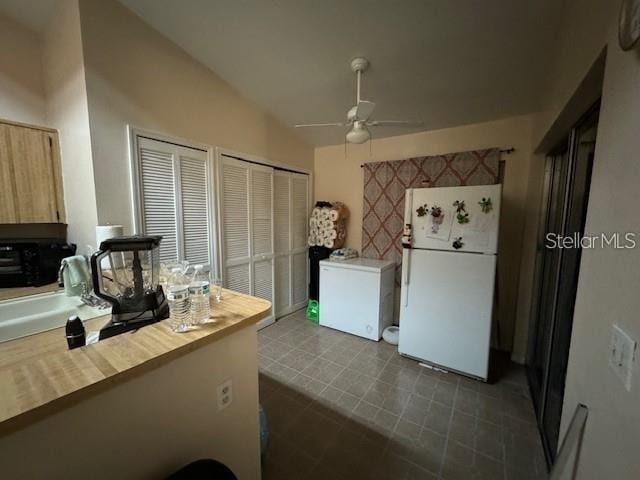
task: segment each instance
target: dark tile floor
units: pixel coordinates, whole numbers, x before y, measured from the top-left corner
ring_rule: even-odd
[[[260,400],[267,414],[270,440],[263,463],[263,480],[296,479],[365,479],[522,480],[546,478],[546,470],[523,368],[494,355],[495,382],[487,384],[456,375],[435,372],[399,355],[395,348],[383,342],[374,342],[316,325],[306,320],[303,312],[296,312],[259,332]]]

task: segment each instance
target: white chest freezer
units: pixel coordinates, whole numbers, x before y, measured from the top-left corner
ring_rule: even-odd
[[[395,263],[391,261],[361,258],[342,261],[324,260],[320,262],[320,276],[319,323],[324,326],[377,341],[381,338],[383,329],[391,325],[393,319]]]

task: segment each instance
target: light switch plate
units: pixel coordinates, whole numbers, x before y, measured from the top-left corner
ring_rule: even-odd
[[[232,380],[229,379],[224,382],[218,385],[217,390],[217,400],[218,412],[230,406],[233,400]]]
[[[631,391],[631,384],[633,365],[636,352],[636,343],[629,335],[616,325],[612,325],[612,330],[609,357],[609,367],[613,370],[623,383],[627,391]]]

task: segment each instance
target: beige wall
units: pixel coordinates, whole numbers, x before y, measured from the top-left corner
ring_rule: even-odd
[[[622,480],[640,478],[640,461],[637,454],[640,441],[640,398],[638,356],[636,352],[632,390],[628,393],[607,364],[611,326],[617,324],[636,340],[640,340],[640,299],[638,295],[640,260],[637,250],[606,249],[583,250],[575,310],[563,415],[563,431],[577,403],[585,403],[590,410],[579,469],[579,479],[613,478]],[[617,44],[617,2],[612,2],[608,14],[602,14],[598,33],[607,31],[608,49],[601,109],[586,225],[586,233],[638,232],[638,186],[640,182],[640,164],[637,159],[640,147],[640,49],[627,53],[621,51]],[[593,29],[589,21],[580,26],[584,37]],[[581,48],[572,42],[576,51]]]
[[[577,403],[584,403],[590,408],[577,478],[587,480],[609,478],[619,480],[640,478],[640,461],[637,454],[640,443],[640,389],[638,385],[638,360],[637,351],[631,392],[627,392],[608,366],[609,344],[612,324],[617,324],[636,340],[640,340],[640,302],[637,292],[640,281],[640,258],[637,250],[583,249],[575,309],[569,363],[566,381],[561,434],[562,439]],[[638,232],[637,194],[640,181],[640,166],[638,162],[640,121],[640,50],[623,53],[617,43],[617,23],[618,1],[573,0],[568,2],[563,31],[555,56],[555,64],[549,76],[549,87],[543,91],[543,100],[548,109],[534,121],[534,145],[544,136],[565,106],[603,48],[607,46],[605,77],[585,233]],[[531,283],[532,270],[524,266],[532,264],[535,244],[525,245],[518,314],[528,312],[530,300],[525,283]],[[541,158],[533,162],[528,189],[530,193],[539,193],[541,182]],[[530,215],[525,232],[535,231],[536,216]]]
[[[90,138],[88,109],[78,5],[77,0],[58,0],[52,17],[48,23],[43,34],[43,66],[47,104],[47,123],[60,131],[60,142],[66,215],[69,241],[77,244],[79,253],[88,253],[86,245],[95,243],[95,226],[97,222],[96,200]]]
[[[536,146],[548,130],[589,70],[607,41],[608,30],[610,26],[608,20],[618,12],[619,0],[567,0],[565,4],[561,26],[561,31],[554,51],[548,52],[553,58],[553,65],[547,76],[547,86],[541,90],[541,105],[544,105],[544,113],[537,116],[534,126],[534,142]]]
[[[349,145],[346,158],[343,144],[315,149],[314,174],[314,194],[316,200],[343,201],[351,211],[348,227],[347,245],[360,250],[361,242],[363,191],[363,174],[360,165],[365,162],[403,159],[420,156],[440,154],[486,148],[512,146],[516,149],[514,153],[502,157],[506,162],[499,253],[499,287],[500,303],[498,314],[501,330],[501,348],[511,351],[517,297],[520,259],[520,251],[526,206],[527,186],[532,149],[531,136],[533,116],[520,116],[502,120],[375,140],[371,144],[371,157],[369,144],[359,145]]]
[[[512,360],[524,364],[526,360],[530,322],[530,311],[534,281],[540,211],[541,209],[542,186],[545,169],[545,156],[532,154],[529,175],[526,181],[524,208],[522,212],[524,224],[522,239],[519,278],[515,316],[515,328],[513,342]]]
[[[78,245],[79,252],[86,253],[86,243],[93,243],[97,215],[90,140],[89,135],[89,122],[78,7],[77,0],[58,0],[55,9],[43,31],[37,34],[0,15],[0,110],[0,118],[47,126],[59,129],[66,219],[68,226],[68,240]]]
[[[39,125],[46,125],[46,109],[42,66],[41,43],[37,34],[23,27],[4,15],[0,14],[0,118],[21,122]]]
[[[3,479],[62,479],[77,478],[133,480],[162,479],[186,464],[201,458],[214,458],[228,465],[240,480],[260,480],[260,451],[258,414],[257,337],[254,326],[249,326],[225,338],[195,350],[147,372],[117,384],[13,433],[0,437],[0,462]],[[221,411],[217,410],[216,387],[230,378],[233,382],[233,404]]]
[[[273,161],[309,169],[313,169],[313,150],[271,116],[243,97],[208,69],[194,60],[174,44],[146,24],[115,0],[81,0],[81,13],[91,129],[91,134],[99,223],[119,223],[132,227],[131,194],[126,124],[131,124],[138,127],[266,158]]]
[[[587,0],[572,0],[566,2],[562,16],[562,27],[555,49],[549,52],[553,59],[546,84],[540,93],[540,104],[544,106],[543,111],[533,117],[533,144],[536,149],[573,95],[606,44],[610,24],[609,20],[617,11],[619,1]],[[517,327],[514,340],[514,360],[523,361],[527,345],[536,256],[538,223],[545,157],[543,153],[534,157],[527,187],[527,207],[525,233],[522,248],[522,258],[516,323]]]

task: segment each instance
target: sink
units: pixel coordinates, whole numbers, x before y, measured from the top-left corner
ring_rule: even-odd
[[[109,309],[101,309],[87,306],[77,297],[69,297],[63,292],[53,292],[0,301],[0,343],[25,336],[64,326],[68,318],[73,315],[79,316],[81,320],[86,320],[111,313]]]

